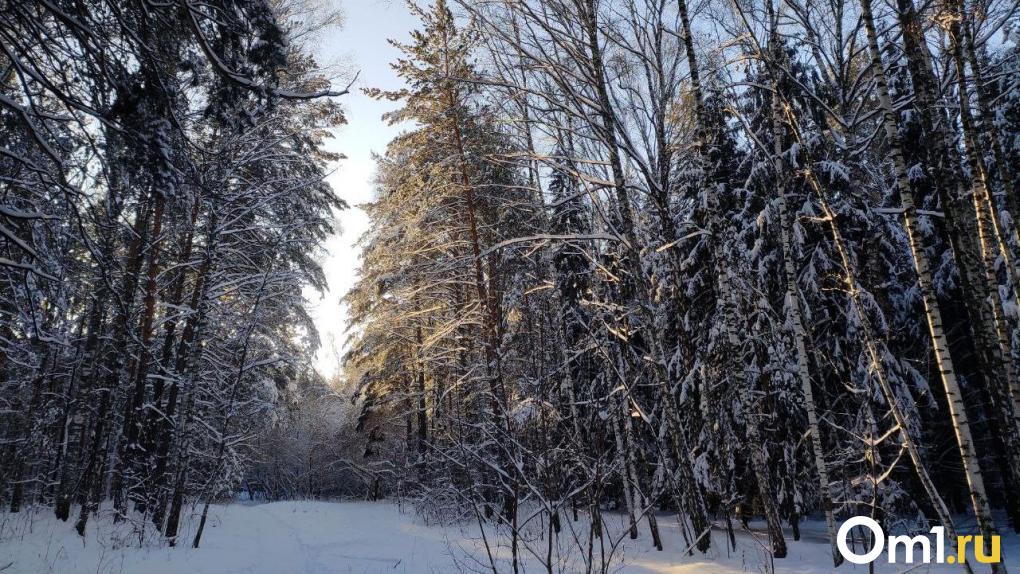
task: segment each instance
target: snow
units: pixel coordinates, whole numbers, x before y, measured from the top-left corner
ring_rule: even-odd
[[[150,541],[142,549],[130,523],[113,524],[106,516],[92,521],[86,540],[78,538],[70,524],[56,521],[48,509],[14,515],[0,513],[0,571],[4,574],[134,574],[194,573],[199,574],[294,574],[491,572],[477,527],[472,524],[446,527],[425,524],[420,518],[392,503],[347,502],[339,503],[301,501],[260,504],[236,504],[213,507],[200,550],[190,548],[191,523],[187,525],[181,547],[169,548]],[[705,555],[685,556],[675,519],[666,513],[659,516],[666,551],[655,552],[644,528],[634,542],[625,537],[621,515],[606,514],[613,540],[621,539],[621,548],[609,571],[624,574],[730,574],[770,571],[769,558],[758,536],[739,531],[736,552],[728,549],[724,532],[713,531],[713,548]],[[789,541],[790,557],[775,561],[776,574],[799,574],[833,571],[822,523],[805,522],[801,542]],[[512,572],[505,538],[493,547],[501,572]],[[580,553],[576,551],[555,568],[557,572],[583,572]],[[1020,548],[1016,536],[1010,536],[1003,544],[1008,565],[1020,559]],[[569,540],[572,525],[582,540],[587,540],[586,527],[565,517],[561,541]],[[876,572],[905,572],[910,566],[878,563]],[[955,572],[954,566],[920,566],[911,572]],[[522,572],[545,571],[534,556],[528,555]],[[867,567],[844,563],[837,573],[867,573]],[[537,538],[529,543],[538,556],[544,556],[545,543]],[[488,540],[493,544],[495,536],[490,530]]]

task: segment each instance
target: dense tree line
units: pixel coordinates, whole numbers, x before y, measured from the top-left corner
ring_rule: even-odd
[[[1017,171],[1020,160],[1020,49],[1016,3],[1007,1],[741,0],[691,3],[686,0],[466,0],[453,7],[441,0],[411,7],[423,22],[394,65],[407,89],[373,94],[401,104],[389,119],[409,126],[379,159],[378,198],[371,205],[359,283],[347,297],[353,325],[345,372],[358,393],[369,458],[397,465],[386,487],[417,496],[426,512],[493,522],[510,534],[512,562],[527,551],[554,570],[553,539],[581,514],[590,517],[591,531],[575,538],[595,570],[606,550],[600,512],[616,505],[661,548],[655,512],[676,511],[686,545],[705,551],[713,522],[732,531],[751,516],[765,519],[774,557],[786,555],[786,531],[796,540],[805,514],[825,516],[837,566],[833,526],[848,515],[869,514],[892,528],[926,531],[936,523],[955,533],[954,516],[971,514],[984,537],[1020,524],[1020,422]],[[1009,522],[992,520],[997,507]]]
[[[291,392],[294,381],[316,378],[308,366],[318,341],[301,292],[306,285],[322,288],[326,282],[315,258],[332,229],[332,210],[345,207],[323,178],[335,156],[323,148],[328,129],[345,121],[327,77],[307,51],[304,40],[335,16],[314,17],[304,4],[282,0],[171,1],[0,1],[0,466],[0,498],[11,512],[43,503],[83,534],[100,506],[176,542],[183,508],[205,505],[193,544],[198,546],[209,502],[232,492],[250,467],[256,438],[278,419],[279,398]]]

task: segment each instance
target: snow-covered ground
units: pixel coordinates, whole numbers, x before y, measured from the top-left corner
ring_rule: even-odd
[[[79,539],[69,523],[57,522],[46,508],[34,513],[0,514],[0,573],[5,574],[119,574],[298,574],[491,572],[484,543],[476,526],[448,527],[430,526],[391,503],[337,503],[301,501],[255,505],[241,504],[214,507],[200,549],[190,549],[191,524],[185,530],[185,544],[177,548],[162,547],[150,540],[142,547],[129,524],[114,525],[106,519],[92,520],[86,540]],[[625,537],[609,571],[631,574],[729,574],[743,572],[771,572],[769,560],[759,540],[747,532],[738,535],[737,551],[727,549],[724,532],[713,532],[713,547],[707,555],[685,556],[675,521],[664,515],[660,517],[666,551],[655,552],[645,530],[635,542]],[[817,524],[808,523],[802,541],[790,543],[790,557],[775,561],[775,573],[832,572],[828,548]],[[512,572],[506,540],[495,540],[491,531],[487,537],[501,572]],[[575,553],[554,567],[555,572],[584,572],[580,555]],[[1004,542],[1007,563],[1020,564],[1020,545],[1014,535]],[[963,571],[958,567],[921,565],[911,572],[946,572]],[[544,541],[535,539],[521,553],[533,552],[543,559],[547,548]],[[531,555],[523,566],[523,572],[545,572],[537,557]],[[910,565],[877,564],[877,572],[906,572]],[[867,573],[867,567],[845,564],[837,570],[841,573]],[[587,529],[577,522],[576,535],[587,542]],[[615,528],[605,540],[618,539],[621,530]],[[563,543],[570,539],[569,528],[560,535]],[[619,524],[618,515],[607,520]]]

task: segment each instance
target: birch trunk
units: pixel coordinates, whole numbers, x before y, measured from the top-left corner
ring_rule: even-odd
[[[966,56],[969,61],[973,77],[979,112],[977,123],[978,130],[987,137],[995,162],[1004,198],[1014,224],[1011,232],[1015,241],[1020,244],[1020,207],[1017,202],[1013,167],[1005,152],[998,128],[995,124],[992,97],[985,80],[983,66],[977,50],[974,38],[974,22],[968,13],[965,0],[958,0],[961,20],[960,24]],[[1014,266],[1012,275],[1015,280],[1018,271]]]
[[[1012,284],[1015,300],[1020,303],[1020,278],[1017,273],[1016,262],[999,226],[997,212],[988,187],[986,166],[970,107],[969,93],[967,87],[966,64],[961,43],[965,34],[960,22],[965,16],[959,2],[949,6],[948,10],[955,10],[955,18],[950,19],[948,26],[949,46],[955,66],[960,109],[960,120],[967,157],[971,170],[980,247],[982,251],[982,260],[990,292],[990,300],[1007,381],[1012,399],[1013,432],[1020,428],[1020,384],[1015,375],[1010,344],[1008,327],[998,289],[998,277],[995,260],[1001,254],[1007,268],[1007,276]]]
[[[1020,435],[1017,418],[1018,409],[1012,398],[1018,395],[1011,390],[1017,383],[1010,345],[1010,336],[1001,299],[998,295],[998,282],[994,267],[994,256],[987,239],[989,222],[973,187],[969,192],[964,187],[964,176],[955,160],[958,154],[954,140],[947,128],[948,120],[941,114],[935,115],[939,107],[935,90],[936,81],[918,15],[912,0],[897,0],[897,15],[903,34],[904,48],[923,131],[931,137],[930,161],[937,177],[935,185],[943,210],[951,248],[959,271],[960,289],[970,321],[968,327],[973,335],[974,346],[985,381],[984,388],[993,411],[991,415],[1002,445],[997,456],[997,463],[1009,484],[1015,484],[1020,477]],[[1010,489],[1006,489],[1006,503],[1014,526],[1020,523],[1020,498]]]
[[[634,497],[636,486],[633,482],[634,472],[632,468],[632,454],[625,442],[621,419],[617,418],[613,423],[613,430],[615,437],[618,454],[621,459],[623,471],[621,475],[622,488],[627,509],[629,528],[629,538],[634,539],[638,538],[636,503]],[[617,405],[618,417],[627,417],[624,401],[620,400]]]
[[[968,418],[942,323],[941,314],[936,297],[928,261],[922,244],[912,192],[899,138],[895,113],[891,100],[878,42],[871,0],[861,0],[862,16],[864,21],[883,121],[903,210],[904,222],[918,277],[918,283],[924,306],[936,361],[945,390],[950,414],[970,492],[971,502],[982,533],[988,541],[995,529]],[[1004,565],[993,565],[993,572],[1004,571]]]
[[[897,0],[897,15],[903,34],[903,41],[918,111],[924,132],[932,136],[932,162],[938,180],[935,185],[943,209],[951,247],[960,272],[961,288],[971,320],[971,327],[988,384],[995,385],[997,380],[1007,389],[1012,379],[1013,365],[1009,355],[1009,346],[1002,347],[1001,325],[997,325],[986,303],[999,307],[997,311],[1001,315],[1001,305],[997,300],[991,300],[988,289],[995,288],[996,280],[989,284],[980,255],[984,249],[978,244],[977,213],[973,208],[980,203],[972,197],[969,206],[964,181],[965,177],[956,161],[957,151],[953,136],[946,127],[950,120],[940,114],[936,116],[934,112],[941,108],[935,90],[936,80],[922,30],[922,25],[912,0]]]
[[[772,494],[767,464],[758,426],[751,416],[753,409],[749,388],[750,383],[738,356],[740,344],[735,332],[736,325],[734,313],[737,302],[732,286],[730,270],[725,268],[717,234],[721,231],[719,207],[719,196],[725,185],[725,180],[719,172],[716,146],[710,144],[712,139],[706,115],[696,53],[694,47],[690,16],[686,0],[678,0],[682,36],[687,57],[698,136],[695,150],[704,175],[708,181],[706,188],[708,212],[707,217],[708,237],[711,242],[718,280],[718,300],[721,307],[728,348],[724,351],[731,376],[739,376],[743,381],[739,385],[740,400],[745,411],[749,454],[773,547],[773,555],[778,558],[785,557],[787,553],[777,506]],[[706,153],[705,145],[710,145]]]
[[[616,128],[611,101],[606,85],[605,71],[599,40],[596,3],[591,0],[586,0],[583,18],[586,31],[590,61],[594,74],[594,86],[597,91],[601,124],[599,129],[606,145],[620,215],[619,230],[626,244],[623,249],[626,262],[638,287],[635,299],[644,324],[650,326],[654,324],[642,299],[650,292],[637,252],[639,244],[634,228],[635,219],[626,186],[615,132]],[[684,492],[686,500],[678,500],[679,506],[687,511],[697,539],[697,548],[704,553],[710,546],[711,538],[707,534],[711,527],[701,486],[696,479],[686,431],[680,419],[673,395],[659,339],[656,333],[650,333],[646,336],[652,348],[655,381],[663,400],[663,415],[668,426],[668,435],[676,461],[679,482]]]
[[[785,165],[782,156],[784,149],[781,126],[783,126],[778,95],[773,97],[772,123],[774,146],[774,164],[777,187],[777,202],[780,218],[780,229],[786,290],[792,320],[797,362],[797,374],[804,398],[814,463],[819,479],[819,495],[826,522],[826,529],[835,568],[843,562],[843,558],[836,545],[836,532],[829,476],[818,421],[818,408],[815,402],[811,381],[806,341],[808,337],[804,324],[796,273],[792,235],[792,222],[786,200],[786,175],[789,171]]]
[[[956,542],[956,529],[948,508],[932,481],[917,447],[909,433],[906,420],[900,409],[896,396],[888,382],[882,357],[877,344],[874,331],[866,312],[866,307],[861,298],[861,289],[857,279],[857,273],[850,257],[850,253],[839,229],[837,215],[831,208],[820,183],[810,169],[804,169],[802,174],[818,201],[838,255],[851,303],[862,329],[864,336],[865,349],[880,389],[888,404],[898,429],[901,442],[906,450],[920,482],[952,544]],[[803,145],[796,120],[787,113],[787,122],[796,140]],[[969,563],[966,567],[970,573]]]

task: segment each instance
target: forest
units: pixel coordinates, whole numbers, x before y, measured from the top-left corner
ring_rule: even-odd
[[[43,508],[83,537],[96,515],[129,524],[139,539],[199,547],[211,507],[232,500],[355,499],[398,501],[427,524],[474,524],[485,543],[476,571],[613,572],[614,549],[626,538],[691,556],[736,549],[738,533],[754,530],[776,568],[806,531],[819,524],[830,570],[843,562],[835,532],[848,517],[869,516],[891,532],[918,534],[941,525],[953,546],[959,534],[1012,537],[1020,526],[1020,210],[1020,4],[1017,0],[427,0],[407,2],[417,24],[390,66],[404,86],[387,90],[343,79],[313,56],[314,38],[341,18],[309,0],[0,0],[0,500],[7,515]],[[313,364],[319,342],[305,292],[329,288],[320,264],[338,212],[350,207],[324,179],[342,157],[325,149],[354,91],[395,106],[381,119],[401,131],[376,157],[375,184],[354,285],[335,305],[348,330],[338,374],[326,377]],[[578,554],[583,567],[563,566],[566,553]],[[196,517],[185,541],[180,524]]]
[[[11,513],[31,505],[46,505],[83,535],[100,504],[109,501],[120,518],[139,513],[174,544],[183,507],[222,498],[247,470],[256,434],[267,428],[289,384],[312,380],[307,363],[316,337],[304,308],[302,286],[324,283],[314,253],[332,229],[330,210],[346,205],[323,180],[327,163],[335,159],[321,148],[326,128],[345,121],[334,90],[300,43],[301,28],[283,25],[286,12],[301,6],[248,0],[220,2],[14,1],[0,6],[0,187],[0,234],[3,242],[0,260],[0,498]]]

